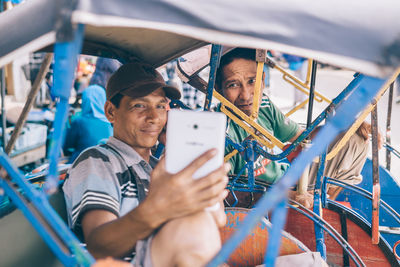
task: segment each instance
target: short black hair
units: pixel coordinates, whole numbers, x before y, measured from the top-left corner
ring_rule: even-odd
[[[123,96],[122,94],[118,93],[110,99],[110,102],[117,108],[119,108],[121,100],[122,100]]]
[[[219,93],[222,93],[222,89],[223,71],[225,66],[231,63],[236,59],[243,59],[255,61],[256,55],[256,51],[255,49],[245,48],[235,48],[227,53],[221,57],[220,63],[216,74],[216,88]]]

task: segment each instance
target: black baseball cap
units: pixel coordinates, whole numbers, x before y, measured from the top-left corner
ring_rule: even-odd
[[[110,77],[106,87],[106,94],[107,100],[109,100],[119,93],[123,95],[129,96],[134,98],[146,96],[159,88],[163,88],[167,97],[171,99],[180,99],[181,95],[180,91],[177,88],[167,85],[159,72],[150,65],[142,62],[131,62],[123,65]]]

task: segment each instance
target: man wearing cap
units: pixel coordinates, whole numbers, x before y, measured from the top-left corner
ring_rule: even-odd
[[[165,125],[167,117],[166,107],[168,98],[179,99],[181,95],[176,88],[167,86],[159,73],[149,65],[135,62],[123,65],[110,79],[106,89],[107,101],[104,108],[107,119],[113,124],[114,132],[105,145],[100,145],[87,149],[77,158],[69,172],[63,187],[65,195],[69,225],[81,240],[85,241],[90,252],[97,258],[109,256],[128,260],[134,256],[134,266],[201,266],[210,260],[220,248],[221,243],[217,227],[225,225],[225,215],[222,208],[214,213],[204,212],[205,208],[223,200],[228,193],[224,190],[228,180],[226,173],[228,169],[224,166],[199,180],[192,179],[192,175],[198,168],[215,155],[215,151],[208,151],[190,164],[186,169],[174,175],[165,172],[165,163],[163,159],[157,164],[157,160],[151,155],[151,149],[155,144],[160,133]]]

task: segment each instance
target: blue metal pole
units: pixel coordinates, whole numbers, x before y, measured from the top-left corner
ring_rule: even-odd
[[[225,140],[225,147],[228,147],[229,145],[233,147],[234,149],[238,150],[239,153],[244,151],[244,145],[239,143],[235,143],[228,135],[226,135]]]
[[[279,203],[275,209],[272,216],[272,228],[270,233],[269,238],[267,249],[265,257],[265,267],[273,267],[275,264],[275,260],[278,255],[279,257],[279,253],[281,242],[281,238],[282,230],[285,224],[288,211],[288,208],[286,207],[287,199],[285,199]]]
[[[208,82],[207,93],[204,106],[204,110],[210,110],[212,101],[213,91],[214,90],[216,73],[218,68],[222,50],[222,46],[220,45],[213,44],[212,46],[210,62],[210,67],[209,78]]]
[[[78,59],[82,44],[84,31],[84,24],[79,24],[75,32],[74,40],[67,42],[59,42],[55,44],[54,61],[54,84],[52,93],[59,101],[57,105],[57,109],[54,122],[54,131],[49,146],[49,156],[48,156],[50,163],[49,168],[49,172],[46,178],[45,191],[53,194],[57,189],[58,183],[58,173],[57,166],[64,138],[64,130],[68,115],[69,103],[68,103]]]
[[[358,89],[353,92],[345,102],[339,107],[335,116],[330,119],[317,135],[310,149],[302,152],[297,159],[281,179],[260,199],[255,207],[248,215],[243,222],[240,227],[225,244],[220,251],[210,262],[207,266],[217,266],[225,262],[229,256],[240,243],[250,232],[253,227],[272,209],[284,199],[289,188],[295,184],[306,166],[311,163],[314,158],[323,152],[327,144],[334,140],[338,133],[346,129],[352,124],[355,119],[357,114],[370,102],[380,89],[384,82],[383,80],[361,75],[362,80]]]
[[[322,207],[321,202],[321,191],[322,181],[324,174],[325,165],[326,159],[326,149],[322,154],[320,158],[320,161],[317,174],[315,187],[314,190],[314,199],[313,212],[318,215],[321,216],[321,212],[320,212]],[[323,230],[320,226],[320,225],[314,222],[314,226],[316,242],[316,248],[318,252],[320,252],[321,256],[325,261],[326,259],[326,246],[324,240],[324,234]]]
[[[5,192],[12,200],[15,205],[22,211],[24,215],[30,222],[35,229],[58,257],[62,260],[70,261],[66,251],[63,251],[59,243],[49,232],[48,227],[52,230],[69,249],[75,260],[80,259],[79,263],[83,266],[90,266],[94,261],[92,256],[80,246],[80,242],[76,238],[51,206],[46,197],[45,193],[35,189],[32,184],[28,183],[21,174],[20,171],[15,168],[8,157],[4,152],[0,151],[0,164],[5,170],[11,179],[11,181],[15,183],[21,188],[25,195],[25,197],[17,195],[7,183],[3,177],[0,177],[0,187],[4,188]],[[29,207],[25,199],[25,198],[30,201],[30,205],[34,207],[36,211],[32,213],[32,208]],[[63,255],[59,255],[62,251]]]
[[[331,184],[339,186],[345,189],[349,190],[366,198],[367,199],[372,200],[372,193],[362,188],[353,185],[347,184],[341,181],[329,178],[327,178],[326,181]],[[398,222],[396,223],[400,223],[400,214],[384,201],[380,199],[380,207],[384,210]],[[330,200],[329,200],[329,202],[334,202]]]
[[[253,149],[253,145],[251,140],[246,140],[243,142],[245,149],[244,155],[244,159],[245,159],[248,172],[248,182],[249,188],[253,188],[255,183],[254,172],[254,163],[256,159],[255,158],[255,154]]]
[[[4,190],[5,193],[9,196],[12,201],[21,211],[24,215],[30,222],[35,229],[42,238],[48,245],[48,246],[62,263],[67,266],[74,264],[74,259],[70,256],[66,255],[63,251],[63,247],[58,245],[57,241],[52,235],[46,228],[34,212],[29,207],[27,202],[15,192],[11,185],[6,180],[0,179],[0,185]]]
[[[158,159],[160,158],[164,150],[165,146],[164,144],[160,143],[159,143],[156,150],[154,157]]]

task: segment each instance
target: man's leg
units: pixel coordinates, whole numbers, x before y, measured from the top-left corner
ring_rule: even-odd
[[[348,141],[344,146],[336,155],[336,156],[329,161],[326,162],[324,174],[325,176],[345,182],[351,184],[359,184],[362,180],[361,171],[364,165],[367,156],[368,150],[368,142],[356,134],[353,134]],[[310,171],[310,182],[315,185],[315,181],[318,168],[318,164],[313,164]],[[329,151],[334,147],[336,143],[340,141],[343,135],[342,133],[329,147]],[[331,185],[328,190],[332,194],[337,191],[337,187]]]
[[[221,241],[219,231],[212,214],[208,212],[200,212],[195,214],[173,220],[164,225],[154,237],[151,247],[152,262],[154,267],[169,266],[204,266],[218,252],[221,247]]]

